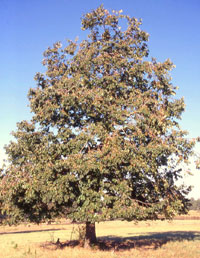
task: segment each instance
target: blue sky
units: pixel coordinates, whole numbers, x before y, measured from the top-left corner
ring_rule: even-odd
[[[200,39],[200,0],[125,0],[121,1],[117,0],[107,0],[103,1],[93,0],[31,0],[0,0],[0,11],[1,23],[0,30],[1,34],[0,47],[0,119],[1,123],[0,132],[0,161],[4,156],[3,146],[11,140],[10,132],[16,128],[16,123],[22,120],[32,118],[28,106],[27,93],[30,87],[36,87],[33,78],[36,72],[43,72],[44,69],[41,64],[43,52],[56,41],[65,41],[65,39],[75,39],[76,35],[81,39],[85,38],[85,33],[81,31],[81,16],[103,3],[105,8],[118,10],[122,9],[124,13],[137,18],[142,18],[143,22],[142,28],[150,34],[149,44],[150,56],[155,57],[160,61],[170,58],[174,63],[176,67],[172,73],[173,83],[180,87],[176,96],[180,97],[184,96],[186,105],[186,110],[182,118],[181,124],[182,128],[188,131],[191,138],[196,137],[200,135],[200,84],[199,80],[200,68],[200,49],[199,45]],[[195,186],[191,195],[196,198],[200,198],[200,172],[196,171],[192,163],[191,170],[195,173],[193,177],[186,176],[184,181]],[[200,143],[195,149],[200,153]]]

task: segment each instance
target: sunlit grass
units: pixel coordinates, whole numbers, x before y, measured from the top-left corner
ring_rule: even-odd
[[[71,257],[85,258],[92,257],[96,258],[105,257],[143,257],[179,257],[183,258],[190,257],[200,257],[200,225],[199,220],[175,220],[170,222],[166,221],[140,222],[136,224],[133,222],[118,221],[106,222],[102,222],[96,225],[97,236],[100,242],[105,241],[110,244],[109,250],[99,250],[99,248],[95,247],[91,250],[85,250],[79,246],[73,247],[64,247],[61,249],[54,244],[59,237],[61,243],[65,243],[65,241],[76,238],[77,236],[76,232],[72,233],[78,225],[68,224],[63,221],[62,222],[49,225],[44,224],[40,225],[23,225],[8,227],[0,226],[0,247],[1,253],[0,257],[11,257],[15,258],[20,257],[62,258]],[[117,243],[118,249],[113,248],[113,243]]]

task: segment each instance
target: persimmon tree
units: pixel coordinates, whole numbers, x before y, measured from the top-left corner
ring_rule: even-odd
[[[123,219],[130,221],[164,218],[172,218],[175,214],[186,213],[189,201],[186,196],[189,189],[183,186],[178,187],[175,182],[181,175],[180,163],[187,162],[189,157],[192,153],[193,143],[185,138],[186,132],[179,127],[179,120],[185,108],[184,100],[175,98],[177,88],[171,82],[170,72],[174,66],[170,60],[163,62],[158,62],[154,59],[149,60],[149,50],[147,44],[149,35],[140,28],[141,21],[116,11],[111,13],[102,6],[82,17],[82,30],[89,31],[87,38],[81,42],[69,40],[65,47],[59,42],[55,43],[52,48],[48,48],[44,54],[43,64],[46,68],[46,74],[37,73],[35,77],[37,86],[29,91],[28,97],[33,115],[31,121],[21,121],[13,135],[15,139],[8,144],[6,148],[9,163],[2,175],[0,191],[2,203],[2,209],[7,215],[6,219],[10,223],[16,223],[25,220],[38,223],[57,217],[66,217],[78,222],[86,223],[86,245],[96,242],[95,223],[105,220]]]

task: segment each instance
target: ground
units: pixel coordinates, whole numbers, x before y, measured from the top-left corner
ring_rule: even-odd
[[[81,224],[71,224],[63,220],[55,222],[49,225],[45,224],[38,225],[26,224],[11,227],[5,226],[0,226],[0,243],[1,257],[20,258],[18,257],[59,258],[75,257],[82,258],[91,257],[98,258],[121,257],[137,257],[141,258],[148,257],[163,257],[167,258],[178,257],[185,258],[191,257],[195,258],[200,257],[200,212],[192,213],[188,216],[180,217],[173,221],[154,221],[140,222],[136,224],[134,222],[116,221],[112,221],[102,222],[96,225],[96,231],[99,242],[98,246],[94,246],[91,250],[84,250],[76,240],[81,228]]]

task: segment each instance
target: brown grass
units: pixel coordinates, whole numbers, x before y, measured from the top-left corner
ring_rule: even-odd
[[[173,219],[178,220],[200,220],[200,211],[198,210],[192,210],[186,215],[177,216]]]
[[[97,236],[99,244],[90,250],[83,249],[78,241],[76,241],[77,233],[75,229],[80,225],[69,224],[64,221],[54,223],[50,225],[45,224],[37,225],[27,224],[10,227],[0,227],[0,248],[1,252],[0,257],[6,257],[15,258],[19,257],[64,258],[71,257],[86,258],[95,257],[93,258],[126,257],[138,257],[142,258],[147,257],[179,257],[183,258],[190,257],[200,257],[200,224],[198,220],[175,220],[170,222],[166,221],[141,222],[136,224],[133,222],[118,221],[108,222],[102,222],[96,225]],[[58,245],[56,243],[59,237]],[[191,213],[191,217],[195,214]]]

